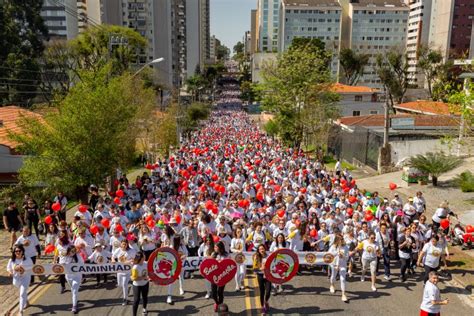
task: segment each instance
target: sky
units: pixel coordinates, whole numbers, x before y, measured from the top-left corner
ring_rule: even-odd
[[[232,50],[233,46],[239,41],[242,41],[245,32],[250,30],[250,15],[252,9],[256,9],[257,4],[257,0],[210,0],[210,21],[211,35],[215,35],[222,43]]]

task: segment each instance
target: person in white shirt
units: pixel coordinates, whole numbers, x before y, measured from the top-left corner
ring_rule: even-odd
[[[335,293],[334,283],[335,283],[338,272],[340,276],[341,288],[342,295],[341,297],[342,301],[347,302],[347,296],[345,295],[346,283],[346,279],[347,265],[349,257],[349,248],[345,244],[342,234],[337,233],[334,241],[328,252],[332,254],[334,258],[330,265],[331,270],[330,285],[330,292]]]
[[[420,215],[426,210],[426,202],[423,196],[421,191],[418,191],[413,199],[413,204],[419,216]]]
[[[22,235],[16,240],[15,245],[22,245],[24,248],[25,256],[31,260],[35,265],[37,257],[39,260],[41,252],[40,245],[37,236],[32,234],[30,229],[26,226],[23,228]],[[34,276],[31,276],[31,283],[34,283]]]
[[[112,257],[111,256],[111,255],[107,250],[103,249],[103,247],[100,243],[96,243],[94,247],[94,251],[92,253],[88,258],[88,259],[90,263],[99,264],[104,264],[108,263],[108,258]],[[97,274],[96,275],[96,282],[97,280],[96,288],[99,288],[101,276],[103,275],[105,285],[107,282],[107,275],[106,273],[100,274],[101,273]]]
[[[238,226],[234,231],[234,238],[232,238],[230,246],[230,251],[235,254],[236,253],[242,253],[244,249],[245,245],[245,240],[243,237],[242,229]],[[235,286],[236,291],[239,291],[244,289],[243,283],[242,283],[245,277],[246,270],[246,266],[245,263],[241,264],[237,264],[238,267],[237,272],[235,276],[236,288]]]
[[[431,238],[430,242],[426,243],[423,248],[418,258],[417,265],[424,267],[425,271],[424,282],[425,284],[429,278],[429,273],[432,271],[437,271],[439,267],[440,263],[440,259],[443,249],[438,244],[439,240],[439,236],[437,234],[433,234]]]
[[[439,278],[437,272],[431,271],[429,274],[429,279],[424,286],[422,302],[420,306],[420,316],[440,315],[441,306],[449,304],[449,300],[447,299],[442,300],[440,296],[440,291],[437,285]]]
[[[23,312],[27,305],[28,301],[28,288],[30,284],[31,278],[31,270],[33,263],[30,259],[25,256],[25,248],[21,245],[17,245],[13,247],[13,253],[11,258],[8,262],[7,267],[7,271],[10,277],[13,277],[13,285],[20,289],[19,308],[19,314],[23,316]]]
[[[79,290],[82,280],[82,273],[66,273],[65,277],[71,289],[72,299],[72,308],[71,310],[75,315],[78,311],[77,302],[78,304],[78,294]],[[63,264],[71,264],[76,263],[80,265],[84,264],[84,260],[76,252],[76,248],[72,245],[68,247],[66,256]]]
[[[136,251],[129,246],[127,239],[123,239],[120,244],[120,247],[115,250],[112,255],[112,262],[119,262],[123,264],[132,264],[136,254]],[[118,286],[122,287],[123,301],[122,305],[128,305],[128,294],[129,290],[128,287],[130,279],[130,272],[125,272],[117,273],[117,280]]]
[[[149,286],[149,280],[147,266],[147,262],[145,262],[145,257],[144,253],[140,251],[136,255],[133,261],[134,264],[131,271],[131,279],[133,282],[133,292],[134,296],[133,309],[133,316],[137,315],[138,308],[140,301],[140,296],[142,297],[143,303],[143,315],[147,315],[147,309]]]
[[[377,257],[380,256],[381,252],[379,244],[376,241],[376,236],[374,232],[369,233],[369,239],[363,240],[365,241],[360,242],[357,248],[358,250],[362,251],[362,272],[361,281],[364,282],[365,280],[365,273],[368,267],[369,269],[370,267],[372,286],[372,291],[377,291],[375,286],[376,278],[376,269]]]

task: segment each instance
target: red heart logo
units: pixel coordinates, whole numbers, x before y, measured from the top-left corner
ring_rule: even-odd
[[[237,265],[235,261],[231,259],[227,258],[219,261],[213,258],[207,258],[201,263],[200,268],[200,272],[203,277],[213,284],[215,284],[220,287],[225,285],[233,279],[237,271]]]

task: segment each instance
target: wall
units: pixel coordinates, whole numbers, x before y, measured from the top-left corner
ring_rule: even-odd
[[[277,57],[277,53],[254,53],[252,59],[252,82],[254,83],[263,81],[262,80],[260,73],[264,64],[269,63],[276,61]]]
[[[12,155],[10,154],[10,150],[8,147],[0,145],[0,173],[16,173],[22,165],[23,163],[23,156],[19,155]]]
[[[187,60],[187,74],[188,78],[194,75],[196,69],[200,62],[200,12],[199,1],[191,0],[186,0],[186,32]]]
[[[392,162],[396,165],[410,157],[419,154],[424,154],[428,152],[432,152],[443,151],[446,153],[456,154],[457,148],[454,141],[452,146],[442,145],[439,139],[423,139],[425,140],[403,141],[391,141],[391,152]],[[472,155],[474,147],[474,139],[471,138],[466,140],[469,145],[462,146],[461,153],[463,155]]]

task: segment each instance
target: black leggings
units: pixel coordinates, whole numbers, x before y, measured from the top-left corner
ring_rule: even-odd
[[[264,304],[269,300],[271,293],[271,282],[265,278],[264,277],[263,273],[257,273],[257,277],[260,293],[260,302],[262,307],[264,307]]]
[[[155,249],[151,250],[145,250],[143,251],[146,259],[147,262],[150,256],[155,250]]]
[[[38,229],[39,223],[39,218],[36,216],[29,216],[26,218],[26,222],[31,233],[32,232],[33,232],[32,228],[34,227],[35,233],[38,239],[39,239],[39,227]]]
[[[404,280],[406,276],[406,271],[408,268],[412,268],[410,267],[410,263],[411,259],[409,257],[408,259],[400,258],[401,264],[401,276]]]
[[[136,316],[137,314],[138,308],[140,301],[140,295],[141,295],[143,302],[143,308],[146,309],[148,300],[149,284],[149,283],[146,284],[141,286],[137,286],[133,285],[133,293],[134,297],[133,308],[133,315]]]
[[[220,287],[214,284],[212,284],[211,287],[211,291],[212,297],[217,305],[219,305],[223,303],[224,299],[224,290],[225,286],[222,286]]]
[[[96,280],[98,285],[100,282],[101,276],[103,276],[104,282],[105,284],[107,281],[107,274],[105,273],[101,274],[96,274]]]
[[[59,280],[62,288],[65,288],[66,283],[66,279],[64,274],[60,274],[59,276]]]

